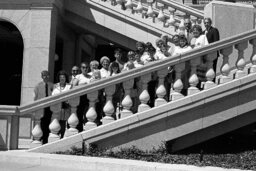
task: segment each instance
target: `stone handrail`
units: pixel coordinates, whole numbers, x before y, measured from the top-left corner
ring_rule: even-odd
[[[4,105],[0,105],[0,116],[3,115],[15,115],[16,114],[17,106],[12,106]]]
[[[98,90],[105,90],[106,97],[107,101],[103,109],[105,116],[102,122],[104,124],[114,121],[113,117],[115,109],[113,105],[112,98],[115,91],[115,85],[119,83],[123,83],[124,92],[125,92],[122,104],[121,118],[132,115],[131,107],[134,101],[131,98],[131,91],[132,91],[135,78],[140,78],[141,82],[141,91],[137,91],[138,93],[140,104],[136,106],[136,111],[139,112],[151,109],[148,105],[149,97],[147,88],[147,84],[151,79],[151,74],[153,73],[157,74],[159,82],[156,91],[157,98],[154,101],[154,106],[158,106],[184,97],[181,91],[185,86],[187,96],[198,92],[232,80],[233,78],[230,74],[231,67],[229,63],[229,56],[232,52],[234,48],[238,50],[238,58],[232,60],[237,60],[235,68],[237,69],[234,75],[234,78],[239,78],[245,76],[249,72],[245,70],[246,62],[244,56],[244,50],[247,49],[249,42],[252,46],[253,50],[251,57],[251,64],[249,73],[255,72],[256,72],[256,30],[252,30],[214,43],[201,48],[195,49],[187,53],[162,60],[150,63],[142,67],[127,71],[111,77],[93,82],[87,85],[76,87],[70,91],[61,93],[61,94],[45,98],[29,104],[23,105],[18,108],[20,115],[35,113],[35,127],[32,132],[34,138],[34,142],[32,146],[37,145],[41,145],[40,138],[43,135],[40,127],[40,117],[41,119],[44,107],[50,107],[53,113],[52,122],[49,127],[51,131],[52,139],[58,140],[59,138],[57,134],[60,128],[58,121],[62,101],[68,101],[71,106],[71,114],[68,120],[70,126],[69,130],[69,136],[77,133],[76,126],[78,122],[77,114],[76,114],[80,96],[85,95],[86,94],[89,101],[88,110],[85,115],[88,121],[84,126],[84,130],[96,127],[95,121],[97,114],[95,107],[98,95]],[[223,63],[221,67],[221,74],[217,82],[213,82],[215,75],[212,64],[213,64],[213,60],[217,58],[217,52],[218,50],[223,57]],[[175,72],[175,80],[173,80],[172,91],[168,95],[163,81],[168,73],[168,67],[172,65]],[[203,88],[199,90],[198,85],[199,80],[197,71],[197,67],[201,65],[201,59],[204,58],[206,62],[205,82]],[[189,78],[185,81],[180,78],[185,68],[185,62],[189,62],[191,71]],[[171,100],[165,99],[166,94]]]

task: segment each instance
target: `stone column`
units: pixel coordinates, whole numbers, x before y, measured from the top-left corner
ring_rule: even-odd
[[[166,69],[163,69],[159,71],[157,71],[157,74],[159,78],[158,88],[156,90],[157,99],[155,101],[155,105],[153,106],[159,106],[167,103],[167,102],[164,98],[164,97],[166,94],[166,89],[164,85],[164,80],[168,73],[168,68],[164,68]]]
[[[42,145],[42,144],[41,140],[40,140],[43,134],[41,127],[41,118],[43,117],[44,111],[45,110],[41,109],[37,111],[36,111],[34,115],[34,127],[32,131],[32,137],[33,135],[32,139],[33,137],[31,144],[30,143],[30,148],[34,148]]]
[[[103,109],[104,113],[105,113],[105,117],[102,120],[103,125],[114,121],[113,115],[115,111],[114,105],[113,105],[112,101],[113,95],[115,92],[116,86],[114,85],[112,85],[110,86],[106,88],[105,87],[106,101],[107,101]]]
[[[21,104],[27,103],[33,101],[33,90],[36,84],[41,81],[40,74],[42,70],[49,70],[50,74],[50,79],[53,80],[54,76],[54,64],[55,46],[56,36],[57,14],[57,8],[53,5],[52,7],[41,9],[33,8],[29,11],[28,15],[24,16],[23,21],[19,24],[23,25],[24,32],[26,33],[22,34],[24,42],[24,49],[22,77],[21,100]]]
[[[78,132],[77,128],[76,128],[79,122],[79,120],[77,116],[77,106],[78,106],[80,101],[80,97],[75,98],[71,99],[68,101],[71,108],[71,114],[67,121],[69,125],[69,129],[66,130],[64,136],[65,137],[67,137],[77,134]]]
[[[247,74],[244,70],[246,63],[244,57],[244,51],[248,46],[248,42],[246,41],[247,42],[243,42],[235,45],[235,47],[238,51],[238,58],[236,64],[237,70],[235,74],[235,78],[240,78],[246,76]]]
[[[169,12],[170,14],[169,18],[166,23],[167,23],[170,28],[170,32],[175,32],[176,29],[175,26],[176,21],[174,17],[174,15],[175,11],[177,10],[171,7],[168,7]]]
[[[49,126],[50,132],[48,140],[48,143],[56,141],[60,139],[59,130],[60,132],[61,127],[59,122],[61,110],[61,103],[57,103],[59,104],[56,104],[52,106],[50,106],[50,108],[52,112],[52,118],[51,122]]]
[[[183,88],[183,84],[181,78],[182,71],[185,69],[185,63],[183,62],[184,63],[177,64],[174,66],[175,74],[175,80],[173,86],[173,91],[170,96],[171,101],[177,100],[183,97],[184,97],[184,95],[180,93]]]
[[[201,57],[198,57],[190,60],[191,71],[189,81],[190,88],[189,86],[187,94],[190,95],[194,94],[200,91],[197,87],[196,87],[199,82],[199,79],[197,75],[197,67],[200,63],[201,59]]]
[[[85,123],[84,128],[85,131],[93,128],[97,127],[97,123],[96,125],[95,120],[97,117],[97,113],[95,109],[95,105],[98,97],[98,91],[94,91],[94,92],[87,94],[87,97],[89,101],[89,108],[87,112],[86,113],[87,123]]]
[[[213,52],[213,53],[208,54],[205,56],[206,60],[207,69],[206,76],[207,81],[205,82],[204,87],[205,90],[213,87],[218,86],[213,82],[213,78],[214,79],[216,75],[213,69],[213,62],[217,57],[217,52]]]
[[[252,66],[250,67],[249,72],[250,73],[255,73],[256,71],[256,39],[252,39],[251,41],[250,39],[250,44],[252,45],[253,53],[252,51],[251,60],[250,58]]]
[[[140,77],[140,78],[142,82],[142,92],[139,97],[139,99],[141,103],[138,107],[138,112],[146,111],[147,110],[151,109],[151,107],[147,104],[150,99],[150,96],[147,89],[148,83],[150,81],[151,77],[151,73],[146,75]]]
[[[231,81],[232,79],[229,74],[230,74],[230,70],[229,57],[233,50],[233,47],[228,47],[224,49],[222,49],[220,50],[220,54],[224,55],[223,56],[223,61],[220,71],[221,71],[221,75],[219,79],[218,83],[221,84]]]
[[[122,101],[123,110],[121,112],[121,118],[124,118],[132,115],[133,114],[131,110],[130,111],[131,106],[132,108],[133,102],[130,95],[131,91],[132,88],[134,83],[134,79],[133,79],[123,82],[123,87],[125,92],[124,99]]]

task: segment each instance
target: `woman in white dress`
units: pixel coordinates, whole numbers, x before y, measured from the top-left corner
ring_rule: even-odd
[[[110,76],[109,66],[110,64],[110,60],[107,56],[103,56],[100,60],[100,62],[102,66],[102,68],[100,70],[101,74],[101,78],[106,78]]]
[[[195,49],[198,48],[202,47],[209,44],[206,36],[203,32],[201,26],[197,25],[194,25],[192,28],[192,32],[194,37],[191,40],[191,47]],[[199,79],[199,83],[198,85],[201,90],[203,84],[202,83],[206,81],[206,79],[205,75],[207,70],[207,66],[206,62],[204,58],[201,58],[201,62],[200,65],[197,66],[197,75]]]
[[[201,47],[209,44],[207,39],[206,35],[203,34],[202,27],[199,25],[194,25],[191,30],[192,30],[193,38],[191,40],[190,44],[192,48],[199,48]]]
[[[58,72],[57,78],[59,82],[55,84],[54,88],[52,92],[52,95],[54,95],[67,91],[71,89],[71,84],[68,83],[69,78],[67,73],[63,70]],[[60,133],[60,137],[63,138],[66,128],[67,123],[67,119],[68,119],[71,113],[71,109],[69,104],[67,103],[69,102],[62,102],[62,105],[59,120],[61,128]]]

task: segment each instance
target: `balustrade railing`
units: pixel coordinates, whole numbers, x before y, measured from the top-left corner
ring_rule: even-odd
[[[201,24],[201,22],[204,16],[203,12],[194,8],[185,5],[172,0],[100,0],[101,4],[111,4],[112,8],[119,8],[123,10],[124,11],[129,11],[130,14],[138,14],[142,18],[146,20],[152,19],[153,24],[154,23],[162,23],[164,28],[171,28],[174,32],[178,30],[180,28],[184,28],[184,20],[187,16],[187,18],[191,18],[192,21],[193,19],[193,24]],[[93,0],[90,1],[93,2],[97,3],[97,1]],[[137,15],[135,16],[136,19]]]
[[[19,111],[18,111],[16,106],[9,106],[1,105],[0,108],[0,131],[0,150],[10,150],[17,149],[18,147],[19,126]]]
[[[30,147],[41,145],[40,139],[43,133],[40,126],[40,120],[44,108],[49,107],[53,112],[51,124],[49,126],[51,132],[49,136],[49,141],[52,142],[60,139],[58,132],[60,128],[59,119],[59,112],[63,101],[68,101],[71,106],[71,114],[68,120],[69,127],[65,133],[66,137],[78,133],[77,126],[78,122],[83,122],[77,118],[77,109],[79,102],[81,96],[86,95],[89,102],[88,110],[83,114],[87,121],[84,125],[84,130],[92,129],[100,125],[95,120],[99,116],[96,106],[98,99],[98,92],[104,90],[107,103],[101,104],[104,115],[102,119],[102,124],[107,124],[111,122],[115,122],[116,118],[115,109],[113,101],[113,96],[117,85],[123,84],[124,95],[121,101],[122,108],[120,112],[121,119],[142,111],[149,110],[154,107],[159,106],[196,93],[222,84],[234,79],[242,77],[248,74],[256,72],[256,29],[230,38],[219,41],[201,48],[196,49],[181,55],[174,56],[166,59],[150,63],[142,67],[130,70],[111,77],[93,82],[87,85],[75,87],[69,91],[53,96],[42,99],[29,104],[18,107],[20,115],[30,114],[34,114],[35,125],[32,132],[33,140]],[[217,56],[217,52],[220,52],[223,62],[220,69],[221,73],[216,82],[212,82],[216,74],[213,69],[213,61]],[[203,61],[206,61],[207,70],[205,74],[206,79],[203,87],[199,87],[200,80],[197,72],[197,68]],[[165,79],[169,72],[169,66],[175,71],[174,80],[171,80],[171,90],[168,92]],[[244,50],[250,46],[253,50],[249,60],[250,64],[249,71],[245,65]],[[158,79],[153,79],[159,83],[153,88],[148,86],[153,77]],[[229,60],[237,60],[235,66],[230,66]],[[185,63],[189,64],[190,73],[183,72],[187,66]],[[235,68],[234,77],[230,74],[231,68]],[[154,91],[155,96],[152,97],[149,88]],[[134,90],[134,84],[139,82],[138,87]],[[230,56],[234,49],[237,55]],[[134,96],[132,92],[137,92],[137,95]],[[153,100],[153,105],[148,104]],[[139,103],[135,103],[136,97]],[[189,74],[185,78],[184,74]]]

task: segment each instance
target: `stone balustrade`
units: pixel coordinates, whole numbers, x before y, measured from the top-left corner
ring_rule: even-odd
[[[138,14],[143,18],[146,20],[151,19],[153,23],[162,23],[164,28],[168,28],[168,27],[175,32],[179,29],[185,29],[184,26],[184,18],[191,18],[193,24],[201,24],[201,22],[203,18],[203,12],[177,2],[172,0],[117,0],[101,0],[102,2],[107,3],[111,3],[112,7],[115,8],[120,8],[124,11],[129,11],[129,13],[134,14]]]
[[[116,121],[116,108],[120,106],[114,106],[113,97],[116,90],[116,85],[122,85],[124,92],[123,98],[120,102],[121,106],[121,119],[152,108],[165,104],[202,91],[206,91],[211,88],[227,82],[233,79],[240,78],[252,73],[256,72],[256,29],[248,32],[229,38],[227,38],[204,47],[192,50],[186,54],[174,56],[170,58],[150,63],[142,67],[130,70],[111,77],[93,82],[87,85],[76,87],[66,92],[39,100],[30,104],[18,107],[18,109],[21,115],[34,113],[35,126],[32,132],[33,140],[30,147],[41,145],[40,139],[42,135],[42,131],[40,125],[40,119],[42,116],[42,111],[45,107],[49,107],[53,113],[52,117],[52,121],[49,127],[51,132],[49,136],[49,143],[60,139],[59,133],[60,127],[59,122],[61,103],[67,100],[71,106],[71,114],[68,120],[69,128],[65,131],[65,137],[79,133],[76,127],[79,121],[77,115],[77,108],[79,104],[79,100],[81,96],[86,95],[89,102],[88,109],[84,114],[84,118],[88,121],[84,123],[84,131],[95,128],[103,124],[107,124]],[[220,75],[216,76],[213,67],[213,60],[217,58],[218,51],[223,64],[220,67]],[[153,89],[156,98],[150,100],[149,86],[153,75],[158,83]],[[207,69],[205,73],[205,80],[201,80],[198,75],[197,68],[203,61]],[[95,107],[98,102],[99,104],[98,95],[103,95],[107,101],[99,105],[102,109],[104,115],[100,115]],[[244,53],[250,46],[252,50],[249,58]],[[234,66],[230,66],[229,60],[233,60],[237,61]],[[101,117],[101,124],[95,122],[97,117]],[[237,52],[237,55],[230,56],[233,51]],[[153,106],[148,104],[153,100]],[[250,63],[249,67],[245,67],[247,63]],[[166,79],[171,75],[173,79]],[[231,68],[235,70],[235,72],[231,72]],[[168,82],[171,86],[168,87]],[[190,72],[184,72],[185,70]],[[105,93],[99,93],[100,91]],[[249,59],[249,61],[244,60]],[[214,78],[216,79],[214,83]]]

